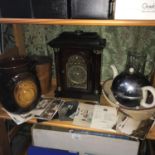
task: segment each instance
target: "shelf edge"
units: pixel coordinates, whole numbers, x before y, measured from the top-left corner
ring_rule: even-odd
[[[33,24],[50,25],[76,25],[89,26],[87,25],[94,26],[155,26],[155,20],[112,20],[90,19],[35,19],[13,18],[0,18],[0,23],[13,24]]]

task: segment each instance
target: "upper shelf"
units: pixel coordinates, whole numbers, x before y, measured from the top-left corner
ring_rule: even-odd
[[[91,19],[37,19],[15,18],[0,18],[0,23],[17,24],[38,24],[55,25],[84,25],[101,26],[155,26],[155,20],[109,20]]]

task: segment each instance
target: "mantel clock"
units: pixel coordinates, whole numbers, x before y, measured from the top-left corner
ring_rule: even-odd
[[[54,50],[55,56],[56,69],[57,87],[56,92],[56,96],[62,97],[73,98],[93,100],[98,100],[100,95],[101,90],[100,81],[101,58],[101,55],[106,43],[106,40],[101,38],[98,34],[94,32],[89,32],[77,31],[75,32],[65,32],[61,33],[58,37],[52,40],[49,44]]]

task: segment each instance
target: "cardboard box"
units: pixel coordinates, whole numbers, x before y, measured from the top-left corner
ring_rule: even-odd
[[[79,154],[82,155],[88,155],[86,154],[96,155],[136,155],[138,154],[139,142],[126,139],[128,137],[121,137],[109,135],[90,132],[82,131],[77,132],[72,130],[72,132],[66,129],[62,129],[58,128],[57,129],[50,127],[38,125],[34,125],[36,126],[33,126],[32,131],[33,145],[36,146],[50,148],[66,150],[72,151],[81,153]]]
[[[155,1],[153,0],[136,0],[138,1],[132,0],[116,0],[115,4],[114,17],[116,19],[128,19],[139,20],[137,19],[142,20],[154,20],[155,18]]]

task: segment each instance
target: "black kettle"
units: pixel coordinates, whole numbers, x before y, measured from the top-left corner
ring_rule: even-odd
[[[134,107],[139,108],[141,107],[146,108],[150,108],[154,106],[155,106],[155,88],[152,87],[149,81],[144,75],[139,72],[137,72],[133,69],[135,68],[128,68],[128,70],[126,70],[118,74],[118,72],[115,66],[113,65],[111,65],[111,67],[113,71],[113,80],[111,89],[115,98],[118,102],[120,104],[127,107]],[[151,103],[147,103],[148,94],[149,91],[153,98],[153,99]]]
[[[36,105],[37,104],[40,97],[40,87],[39,82],[32,67],[33,66],[33,62],[27,57],[18,56],[18,57],[5,58],[5,59],[0,60],[0,101],[3,106],[7,111],[15,113],[24,113],[28,111],[33,109]]]

